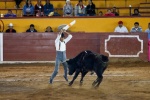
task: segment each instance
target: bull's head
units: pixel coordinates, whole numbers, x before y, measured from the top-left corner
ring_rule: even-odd
[[[73,59],[68,59],[70,60],[66,61],[68,65],[69,73],[67,74],[72,75],[76,70],[76,66],[77,68],[76,63]]]

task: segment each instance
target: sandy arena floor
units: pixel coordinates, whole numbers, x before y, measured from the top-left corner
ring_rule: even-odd
[[[96,78],[95,74],[91,76],[89,72],[86,76],[85,76],[83,85],[81,86],[80,87],[79,82],[80,76],[77,78],[72,86],[68,86],[68,83],[64,81],[63,74],[63,69],[61,65],[58,75],[55,79],[53,84],[51,86],[49,83],[49,78],[53,70],[54,66],[53,64],[0,64],[0,100],[150,100],[150,63],[146,62],[134,62],[134,63],[125,62],[123,63],[110,63],[107,70],[104,73],[104,78],[99,88],[96,89],[92,87],[92,83]],[[69,76],[69,80],[71,80],[73,76]]]

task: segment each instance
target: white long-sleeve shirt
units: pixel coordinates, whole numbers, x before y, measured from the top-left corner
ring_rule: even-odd
[[[55,42],[56,51],[66,51],[66,44],[72,37],[72,35],[70,33],[67,38],[63,40],[65,41],[62,42],[60,41],[61,35],[62,34],[58,34],[56,39]]]
[[[117,32],[124,33],[128,32],[127,28],[124,26],[120,27],[118,26],[116,27],[114,32]]]

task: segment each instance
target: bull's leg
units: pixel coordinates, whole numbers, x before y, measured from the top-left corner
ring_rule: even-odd
[[[89,72],[87,71],[82,71],[80,82],[81,85],[83,82],[83,80],[84,76]]]
[[[93,82],[95,86],[94,87],[99,87],[99,86],[103,79],[103,76],[101,75],[96,80],[96,82],[95,81]],[[104,69],[102,70],[102,74],[103,74],[107,67],[104,67]],[[94,82],[95,82],[95,83]]]
[[[92,84],[94,87],[97,82],[98,80],[98,77]]]
[[[92,85],[95,87],[99,87],[99,86],[103,79],[103,76],[101,75],[97,77],[99,78],[96,79],[96,81],[94,81]],[[103,71],[102,69],[102,74],[103,74],[107,67],[104,67]]]
[[[74,81],[77,77],[79,75],[80,71],[81,70],[77,69],[74,76],[72,80],[69,84],[70,87],[72,85]]]
[[[95,86],[93,87],[99,87],[99,86],[103,79],[103,76],[101,76],[101,77],[97,79],[97,82]]]
[[[92,85],[95,87],[98,87],[102,81],[103,77],[102,75],[103,71],[103,69],[96,71],[96,73],[98,77],[93,83]]]

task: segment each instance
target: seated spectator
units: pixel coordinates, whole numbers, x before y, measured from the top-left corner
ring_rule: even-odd
[[[15,0],[16,6],[16,8],[20,8],[20,5],[19,7],[20,3],[24,0]]]
[[[119,16],[119,13],[117,12],[117,8],[115,7],[112,8],[112,12],[115,16]]]
[[[41,3],[41,0],[37,0],[37,3],[34,8],[36,9],[34,9],[35,11],[35,15],[38,16],[44,16],[44,7]]]
[[[135,21],[134,26],[131,30],[130,32],[142,32],[142,28],[138,26],[140,25],[138,24],[140,23],[136,22]]]
[[[133,16],[141,16],[139,12],[139,9],[134,9],[134,14],[131,15]]]
[[[85,12],[85,8],[86,8],[83,4],[82,0],[79,0],[78,3],[79,4],[76,4],[74,12],[75,16],[86,16]]]
[[[63,16],[73,16],[73,7],[71,3],[70,4],[70,0],[66,0],[66,3],[63,8]]]
[[[150,23],[148,23],[148,29],[145,30],[145,32],[150,33]]]
[[[54,12],[53,4],[50,3],[50,0],[46,0],[46,4],[44,6],[44,15],[48,16],[48,14],[51,14],[49,13]]]
[[[87,16],[95,16],[96,15],[95,10],[95,4],[91,1],[93,0],[88,0],[89,3],[86,8],[86,12]]]
[[[101,11],[100,10],[98,16],[103,16],[103,12]]]
[[[31,24],[29,29],[25,31],[28,32],[36,32],[38,31],[34,28],[34,24]]]
[[[27,0],[26,3],[23,8],[23,15],[25,16],[29,16],[32,15],[30,16],[34,15],[34,8],[31,2],[31,0]]]
[[[145,30],[146,33],[148,33],[148,62],[150,62],[150,23],[148,23],[148,29]]]
[[[9,23],[8,28],[6,31],[6,33],[16,33],[16,31],[17,30],[13,29],[13,24],[11,23]]]
[[[52,28],[49,26],[47,27],[45,32],[53,32]]]
[[[111,10],[112,9],[107,9],[107,11],[105,15],[103,16],[114,16],[116,15],[112,13]]]
[[[116,32],[125,33],[129,31],[127,29],[124,25],[123,27],[123,23],[124,22],[120,21],[118,22],[118,26],[116,27],[114,32]]]
[[[9,9],[8,12],[3,16],[6,17],[16,17],[16,14],[13,14],[12,10]]]

